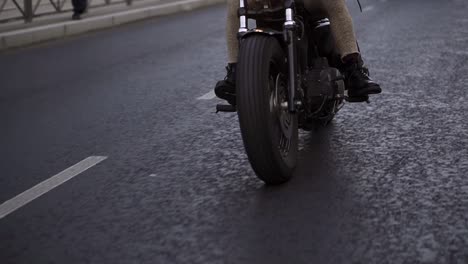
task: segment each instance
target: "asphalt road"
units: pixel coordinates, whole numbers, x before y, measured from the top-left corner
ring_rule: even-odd
[[[365,13],[359,14],[355,3],[350,2],[362,50],[373,77],[384,85],[384,94],[372,97],[372,104],[347,104],[330,127],[301,135],[301,159],[295,179],[281,187],[265,187],[254,175],[244,154],[236,114],[214,114],[214,105],[219,101],[196,99],[210,91],[216,80],[224,76],[224,6],[216,6],[188,13],[135,23],[122,27],[0,54],[0,204],[90,156],[103,156],[107,159],[0,220],[0,263],[393,263],[468,263],[468,107],[466,103],[468,76],[468,2],[451,0],[382,0],[365,2]]]

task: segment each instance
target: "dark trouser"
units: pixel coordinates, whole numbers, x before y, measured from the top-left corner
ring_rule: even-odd
[[[72,0],[73,9],[74,13],[79,14],[83,14],[85,12],[87,5],[87,0]]]

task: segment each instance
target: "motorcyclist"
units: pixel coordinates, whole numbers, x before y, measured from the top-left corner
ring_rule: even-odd
[[[382,91],[379,85],[370,78],[368,70],[364,67],[354,32],[352,19],[347,8],[345,0],[303,0],[306,8],[310,13],[317,14],[323,14],[323,17],[328,17],[331,23],[331,31],[335,42],[335,46],[341,58],[342,62],[340,69],[344,75],[350,101],[366,101],[359,99],[366,98],[371,94],[378,94]],[[239,6],[239,0],[227,0],[227,18],[226,33],[228,56],[227,74],[224,80],[218,82],[215,87],[215,94],[220,98],[228,101],[229,104],[236,105],[235,87],[236,83],[235,77],[237,61],[239,49],[237,34],[239,27],[239,19],[237,13]],[[248,0],[248,4],[254,4],[254,0]]]

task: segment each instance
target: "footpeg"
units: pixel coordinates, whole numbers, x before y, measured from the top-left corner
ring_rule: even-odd
[[[345,97],[345,100],[350,103],[358,103],[365,102],[369,104],[370,103],[369,98],[369,96],[357,96],[353,97]]]
[[[220,104],[216,105],[216,113],[221,112],[237,112],[236,106],[230,105],[223,105]]]

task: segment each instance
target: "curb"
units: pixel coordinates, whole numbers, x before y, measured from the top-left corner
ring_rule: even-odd
[[[81,34],[87,32],[108,28],[136,21],[160,16],[189,11],[206,6],[226,2],[223,0],[185,0],[177,2],[119,12],[102,16],[89,18],[78,21],[70,21],[49,25],[14,31],[0,34],[0,50],[5,50],[11,48],[26,46],[32,44],[65,37]]]

